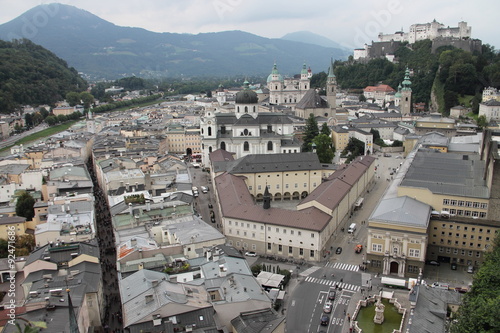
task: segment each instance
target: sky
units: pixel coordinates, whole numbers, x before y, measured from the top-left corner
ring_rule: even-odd
[[[120,26],[138,27],[157,32],[190,33],[192,34],[233,30],[240,30],[270,38],[279,38],[288,33],[306,30],[322,35],[350,49],[363,47],[364,43],[376,42],[378,33],[393,33],[401,30],[408,32],[410,24],[431,22],[435,19],[446,26],[456,27],[459,21],[466,21],[472,28],[472,37],[480,39],[496,48],[500,48],[500,35],[497,31],[497,22],[500,11],[500,1],[496,0],[417,0],[353,0],[349,1],[329,0],[311,0],[307,1],[285,0],[251,0],[147,0],[133,1],[127,0],[69,0],[57,1],[23,0],[0,0],[0,24],[10,21],[36,5],[58,2],[74,6],[88,11],[103,19]]]

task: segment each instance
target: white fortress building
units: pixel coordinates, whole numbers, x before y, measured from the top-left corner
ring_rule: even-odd
[[[380,33],[378,36],[378,42],[388,42],[392,41],[409,42],[411,45],[417,41],[428,39],[433,40],[439,37],[464,39],[465,38],[471,38],[471,27],[467,26],[466,22],[462,21],[458,23],[458,27],[445,27],[445,25],[434,20],[433,22],[429,23],[411,25],[408,33],[406,33],[399,31],[392,34],[384,34]]]

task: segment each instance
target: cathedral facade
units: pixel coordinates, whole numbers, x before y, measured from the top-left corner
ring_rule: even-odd
[[[274,112],[260,112],[257,94],[249,89],[249,85],[246,81],[244,89],[236,94],[234,110],[232,113],[223,113],[216,110],[207,110],[201,118],[200,129],[202,140],[202,155],[203,163],[207,165],[210,152],[220,149],[233,153],[237,159],[247,155],[254,154],[300,153],[300,144],[294,135],[294,129],[292,121],[286,114]]]
[[[304,62],[300,75],[296,75],[291,78],[284,78],[279,72],[275,62],[271,73],[267,79],[267,87],[269,90],[269,103],[287,106],[291,107],[293,109],[296,104],[301,100],[310,88],[310,78],[312,74],[311,70],[307,68]]]

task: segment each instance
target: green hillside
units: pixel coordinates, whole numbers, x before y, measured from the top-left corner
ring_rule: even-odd
[[[451,47],[441,47],[434,53],[430,52],[432,44],[430,40],[423,40],[412,45],[404,44],[395,52],[395,56],[399,59],[399,63],[392,63],[385,59],[374,59],[366,63],[356,62],[351,58],[346,61],[336,61],[335,66],[335,72],[339,85],[344,89],[361,89],[369,85],[375,85],[380,82],[387,84],[396,89],[403,79],[406,66],[413,71],[412,80],[413,102],[422,102],[429,106],[432,92],[436,97],[432,99],[438,104],[432,106],[446,115],[450,108],[465,100],[472,105],[477,113],[481,92],[487,86],[500,87],[500,56],[491,45],[483,45],[481,54],[475,54]]]
[[[80,77],[74,68],[68,68],[67,63],[44,48],[28,40],[15,40],[11,42],[0,41],[0,113],[9,113],[14,111],[22,105],[39,105],[46,104],[53,105],[56,101],[63,100],[67,92],[74,91],[81,91],[87,88],[87,83]]]

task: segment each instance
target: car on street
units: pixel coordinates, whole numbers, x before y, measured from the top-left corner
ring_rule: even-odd
[[[470,274],[474,273],[474,267],[471,265],[469,265],[467,271],[467,273],[472,273]]]
[[[331,313],[332,309],[332,302],[327,302],[324,304],[323,311],[326,313]]]
[[[333,301],[334,299],[335,301],[336,294],[337,293],[333,290],[330,290],[328,294],[328,299]]]
[[[201,186],[201,189],[202,193],[207,193],[208,192],[208,188],[204,186]]]
[[[245,256],[251,257],[255,257],[257,256],[256,252],[252,251],[247,251],[246,253],[245,251]]]
[[[440,263],[438,261],[432,260],[430,260],[426,262],[426,264],[436,266],[440,266]]]
[[[329,316],[325,314],[324,314],[321,316],[320,323],[322,326],[327,326],[329,322]]]
[[[337,247],[336,250],[336,254],[341,254],[342,252],[342,247]]]
[[[363,249],[363,245],[359,244],[357,246],[356,244],[355,251],[357,253],[361,253]]]

